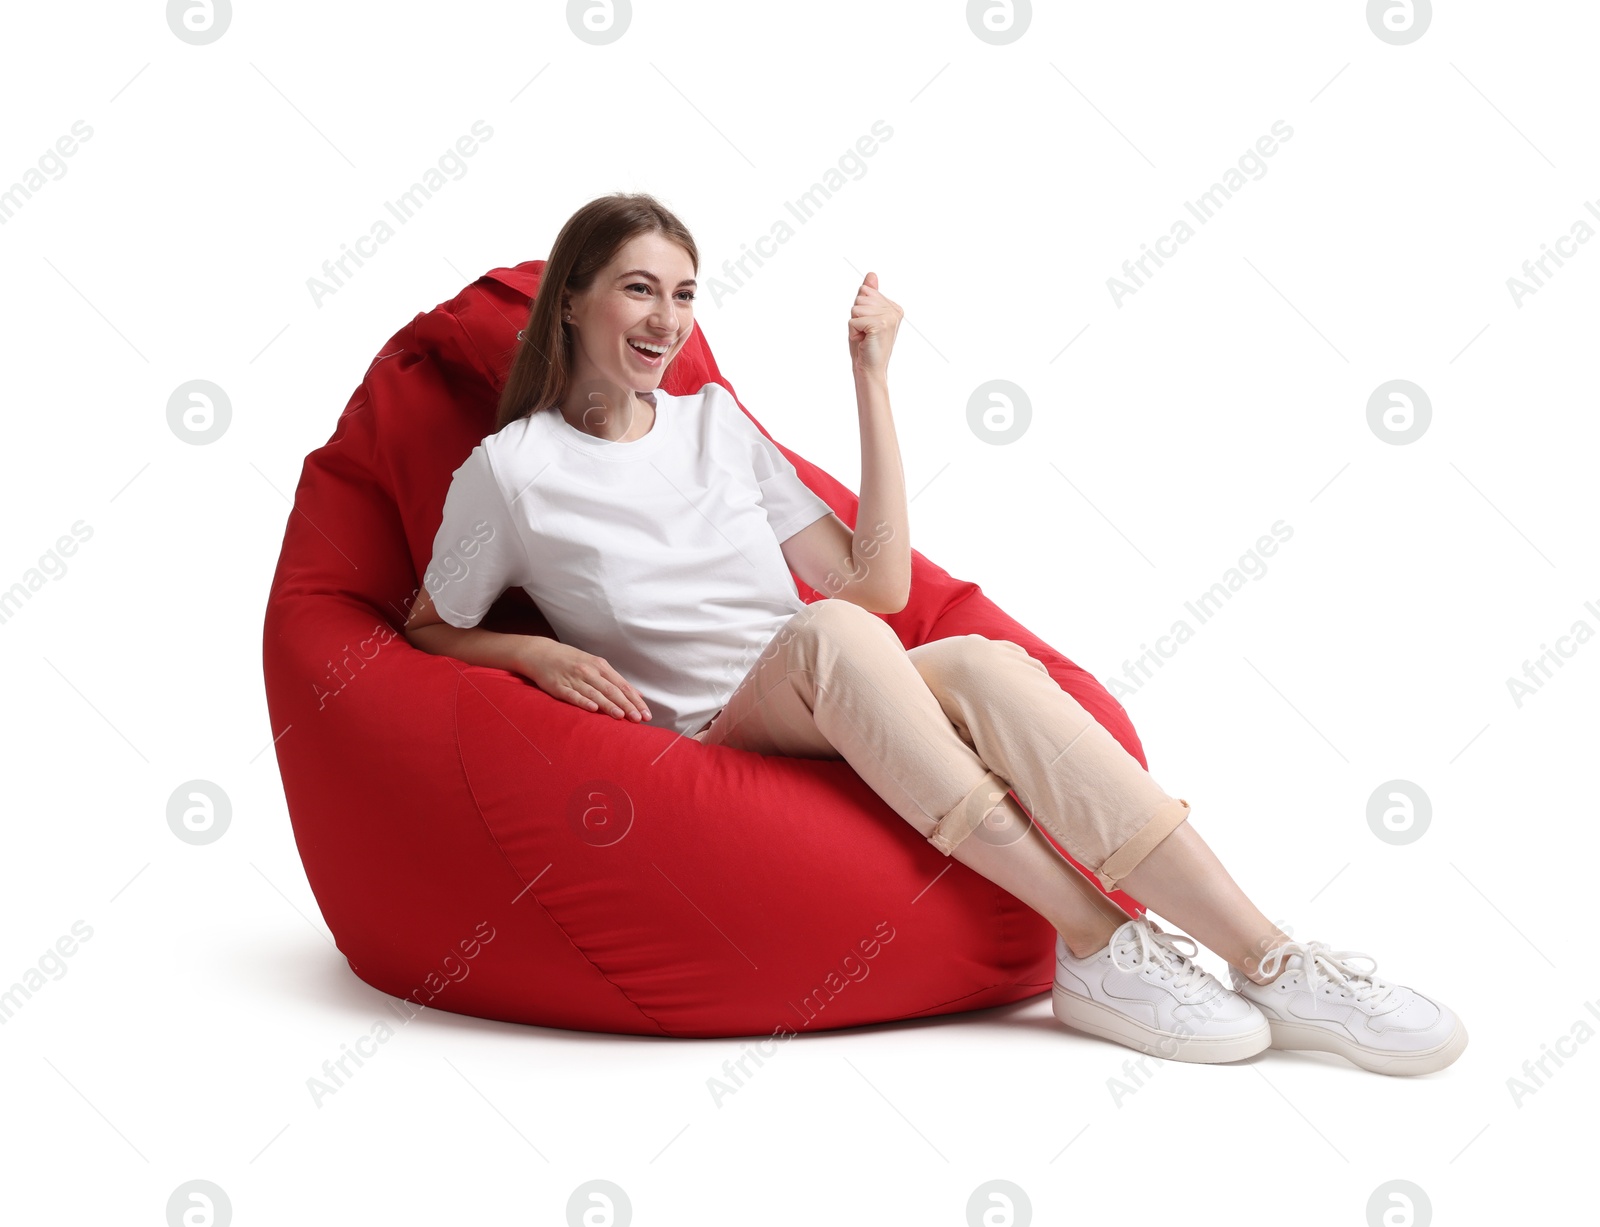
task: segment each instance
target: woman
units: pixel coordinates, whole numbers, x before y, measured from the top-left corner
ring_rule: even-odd
[[[967,634],[906,649],[879,616],[905,608],[912,574],[906,496],[885,371],[903,313],[866,274],[847,326],[861,430],[861,487],[856,529],[844,524],[715,382],[682,397],[660,391],[661,377],[692,332],[698,249],[682,223],[650,195],[615,194],[592,201],[568,219],[553,247],[500,400],[496,428],[453,474],[431,564],[404,633],[418,648],[520,673],[552,696],[598,714],[671,728],[697,742],[773,754],[841,758],[930,842],[1033,907],[1058,929],[1053,1009],[1063,1023],[1151,1054],[1201,1063],[1235,1060],[1269,1047],[1329,1050],[1377,1073],[1422,1074],[1450,1065],[1467,1044],[1461,1021],[1444,1005],[1354,966],[1367,956],[1292,939],[1257,910],[1188,821],[1188,802],[1170,796],[1019,644]],[[1232,991],[1194,961],[1196,943],[1122,911],[1052,846],[1036,821],[1107,890],[1123,888],[1228,960]],[[509,586],[524,586],[560,637],[500,634],[476,625]],[[801,602],[790,571],[826,597]]]

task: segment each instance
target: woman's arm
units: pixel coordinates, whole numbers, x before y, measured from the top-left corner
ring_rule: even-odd
[[[868,273],[852,307],[848,338],[855,380],[861,449],[861,486],[854,532],[834,515],[826,516],[786,540],[781,547],[789,567],[813,589],[827,596],[844,598],[879,613],[898,613],[909,601],[911,570],[908,511],[901,457],[891,411],[887,382],[887,362],[904,311],[879,291],[876,273]]]
[[[852,540],[852,559],[876,571],[880,591],[892,606],[887,612],[903,609],[909,598],[911,571],[908,509],[900,450],[891,413],[886,372],[857,370],[855,376],[861,446],[861,477],[856,529]]]
[[[558,641],[543,635],[496,632],[479,627],[459,628],[440,619],[427,588],[422,586],[403,630],[408,642],[430,654],[447,655],[470,664],[504,669],[527,676],[534,665],[540,652]]]
[[[446,655],[474,665],[504,669],[523,676],[550,695],[584,709],[640,722],[654,719],[643,695],[603,659],[548,636],[532,633],[506,633],[477,628],[459,628],[442,621],[424,585],[402,631],[412,645],[432,654]]]

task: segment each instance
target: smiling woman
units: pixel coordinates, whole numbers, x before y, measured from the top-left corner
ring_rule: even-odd
[[[1220,1063],[1269,1047],[1331,1051],[1373,1072],[1419,1075],[1449,1066],[1468,1042],[1459,1018],[1442,1004],[1358,965],[1370,956],[1292,939],[1256,907],[1189,822],[1189,801],[1166,792],[1112,728],[1121,710],[1092,678],[1076,685],[1093,711],[1044,663],[1045,645],[922,567],[923,602],[915,604],[904,484],[886,374],[903,311],[867,272],[845,321],[861,446],[861,489],[849,527],[817,490],[744,411],[716,373],[693,317],[697,252],[683,225],[652,196],[616,195],[589,203],[567,223],[538,282],[491,432],[474,446],[442,438],[414,394],[402,396],[404,419],[433,456],[469,453],[452,474],[437,521],[432,485],[421,518],[437,527],[421,591],[403,630],[412,647],[452,658],[453,709],[413,733],[409,754],[443,742],[480,822],[469,833],[518,878],[519,927],[555,924],[561,936],[545,957],[586,956],[604,981],[604,1000],[548,1001],[542,967],[517,964],[519,978],[540,984],[542,1018],[618,1018],[618,989],[657,1030],[690,1013],[726,1029],[727,949],[694,959],[708,917],[757,973],[773,951],[858,922],[864,897],[883,918],[944,876],[881,844],[882,825],[840,803],[850,786],[876,796],[923,842],[999,887],[952,930],[940,929],[935,902],[896,938],[924,951],[925,972],[950,981],[996,957],[1003,898],[1018,901],[1055,927],[1053,1013],[1066,1026],[1168,1059]],[[1013,1000],[1026,975],[996,969],[965,990],[918,993],[925,1014]],[[800,784],[807,759],[844,767],[836,791],[738,799],[739,777]],[[448,327],[481,358],[506,352],[504,338],[471,339],[465,318],[509,331],[514,313],[467,294]],[[479,625],[511,588],[533,597],[554,636]],[[435,380],[482,411],[489,403],[455,360],[444,378],[402,360],[368,370]],[[356,717],[392,657],[384,656],[321,721]],[[570,712],[564,717],[460,662],[523,677]],[[855,988],[825,1025],[850,1025],[874,1011],[873,980]],[[1196,937],[1173,935],[1108,897],[1125,887]],[[804,965],[790,960],[762,989],[769,1001],[794,993]],[[379,449],[385,474],[425,472],[399,442]],[[1232,991],[1193,959],[1201,941],[1228,960]],[[745,1035],[770,1029],[771,1012],[745,1000]],[[395,676],[422,687],[426,673],[402,652]],[[460,873],[451,860],[407,850],[429,871]],[[843,575],[836,595],[799,596]],[[859,872],[872,881],[864,894],[843,885]],[[380,417],[363,402],[351,430]],[[536,782],[542,809],[515,782]],[[332,588],[349,588],[347,556]],[[826,877],[826,907],[809,887]]]

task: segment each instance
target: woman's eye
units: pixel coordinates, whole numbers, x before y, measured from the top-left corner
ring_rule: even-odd
[[[684,301],[692,303],[695,299],[696,295],[691,291],[681,291],[678,296]],[[640,289],[650,293],[651,287],[644,283],[634,283],[625,288],[631,289]]]

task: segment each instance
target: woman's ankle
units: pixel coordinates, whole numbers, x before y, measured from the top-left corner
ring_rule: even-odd
[[[1098,953],[1108,945],[1120,922],[1104,920],[1102,933],[1101,926],[1089,924],[1079,924],[1067,927],[1055,926],[1068,950],[1075,958],[1084,959]]]
[[[1282,970],[1270,977],[1265,977],[1260,974],[1259,965],[1253,966],[1242,966],[1235,964],[1229,964],[1238,970],[1247,978],[1259,986],[1265,986],[1277,979]]]
[[[1285,968],[1281,960],[1271,975],[1262,975],[1259,964],[1274,950],[1292,941],[1291,937],[1276,929],[1271,933],[1257,941],[1250,952],[1239,961],[1230,961],[1230,965],[1238,970],[1254,983],[1264,986],[1275,981]]]

